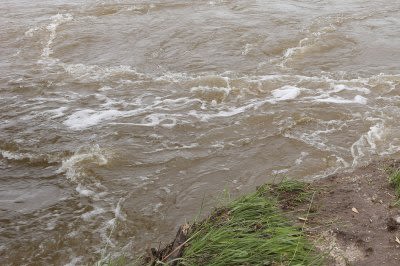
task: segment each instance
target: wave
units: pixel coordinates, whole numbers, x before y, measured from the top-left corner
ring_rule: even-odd
[[[111,156],[105,152],[107,151],[102,150],[99,145],[95,145],[85,148],[81,148],[68,158],[63,160],[61,166],[57,171],[57,173],[65,173],[67,179],[75,182],[80,181],[85,181],[81,179],[86,177],[85,171],[86,167],[90,166],[91,164],[95,164],[99,166],[103,166],[107,164],[110,157]]]

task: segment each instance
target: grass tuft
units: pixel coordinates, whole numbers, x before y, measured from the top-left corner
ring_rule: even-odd
[[[241,197],[226,206],[217,210],[205,221],[194,226],[191,234],[192,238],[184,252],[182,260],[182,265],[207,265],[211,266],[234,265],[320,265],[323,257],[316,255],[314,248],[306,238],[301,228],[291,225],[283,215],[278,205],[279,199],[275,193],[284,194],[293,193],[297,195],[299,200],[304,200],[306,191],[306,184],[295,181],[283,181],[274,188],[270,185],[265,185],[259,188],[255,193]]]
[[[287,180],[280,183],[276,186],[276,191],[282,195],[284,193],[289,193],[293,196],[295,201],[298,203],[303,203],[309,201],[311,197],[314,192],[314,189],[312,189],[310,184],[295,180]]]
[[[399,169],[395,169],[397,170],[392,171],[389,176],[389,180],[390,184],[394,186],[397,197],[400,197],[400,171]]]
[[[396,202],[393,203],[393,206],[400,206],[400,169],[396,168],[398,169],[391,169],[389,172],[389,182],[394,188],[397,198]]]

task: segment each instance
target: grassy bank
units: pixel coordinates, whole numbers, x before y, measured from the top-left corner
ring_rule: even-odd
[[[288,208],[312,199],[312,191],[307,191],[308,187],[305,183],[293,181],[285,181],[277,185],[265,185],[257,189],[255,193],[243,196],[226,205],[215,210],[208,218],[201,222],[189,225],[184,243],[166,253],[161,252],[158,258],[154,258],[149,264],[156,265],[216,265],[319,265],[322,261],[322,255],[317,255],[313,246],[306,237],[301,226],[294,226],[283,213],[282,208]],[[174,252],[179,252],[177,249],[181,249],[182,254],[176,258],[172,256]],[[171,256],[175,258],[170,260]]]
[[[296,193],[292,197],[293,201],[299,201],[308,200],[310,195],[303,190],[304,184],[289,181],[281,183],[276,189],[266,185],[258,189],[256,193],[244,196],[234,201],[227,206],[219,209],[202,223],[196,226],[190,235],[191,239],[184,251],[181,263],[185,265],[290,265],[318,265],[321,261],[321,257],[316,255],[313,247],[306,238],[300,227],[294,226],[284,216],[279,207],[281,194]]]

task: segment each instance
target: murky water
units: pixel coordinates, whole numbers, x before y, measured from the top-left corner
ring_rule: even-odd
[[[398,121],[400,109],[400,1],[335,0],[317,1],[188,1],[171,0],[165,1],[47,1],[7,0],[1,2],[0,34],[0,265],[79,265],[93,263],[109,254],[135,256],[146,248],[169,240],[179,224],[194,217],[204,205],[207,211],[226,188],[234,194],[249,192],[258,185],[286,175],[297,178],[320,178],[336,171],[347,170],[381,156],[398,156],[400,149],[400,125]]]

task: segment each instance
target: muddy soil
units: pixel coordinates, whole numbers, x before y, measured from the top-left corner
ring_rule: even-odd
[[[373,266],[380,265],[400,265],[400,233],[399,226],[400,208],[393,205],[397,199],[393,189],[388,180],[388,169],[399,168],[399,162],[393,161],[378,161],[349,173],[342,173],[314,182],[312,186],[317,190],[313,199],[305,229],[315,243],[318,248],[330,255],[329,265],[369,265]],[[308,209],[305,205],[297,211]]]

